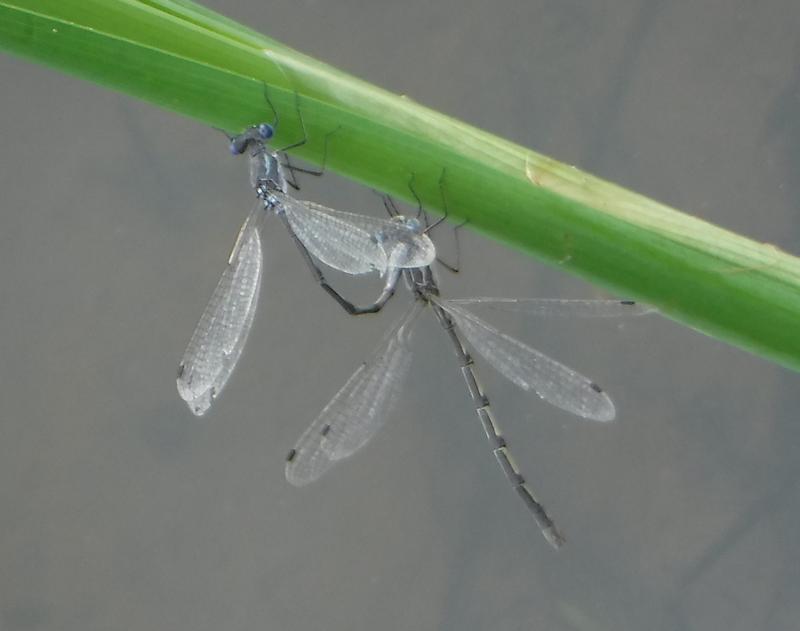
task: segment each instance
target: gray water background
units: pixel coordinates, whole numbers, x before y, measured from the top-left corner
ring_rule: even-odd
[[[406,399],[371,445],[311,488],[294,489],[282,477],[286,451],[405,306],[404,293],[384,316],[351,320],[315,286],[277,223],[268,232],[260,311],[239,369],[208,418],[194,419],[174,390],[176,364],[220,273],[232,240],[251,203],[245,164],[228,156],[217,131],[40,66],[3,55],[0,59],[0,191],[0,630],[444,630],[796,629],[800,618],[800,432],[798,375],[658,317],[622,322],[540,322],[512,316],[497,324],[600,381],[615,398],[620,415],[613,426],[588,424],[526,395],[482,365],[478,366],[521,467],[567,534],[569,544],[557,554],[546,545],[492,460],[443,334],[428,317],[416,332],[417,356]],[[800,165],[800,5],[793,1],[607,2],[548,0],[358,2],[215,0],[206,4],[312,55],[456,117],[751,237],[799,253],[798,188]],[[445,295],[602,297],[602,291],[465,230],[463,272],[440,280]],[[337,177],[307,182],[303,193],[341,209],[380,212],[375,195]],[[379,284],[346,285],[364,298]],[[440,247],[447,253],[449,233],[439,233]]]

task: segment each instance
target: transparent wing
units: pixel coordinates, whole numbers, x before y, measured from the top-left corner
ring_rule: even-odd
[[[177,385],[178,391],[193,413],[199,416],[207,411],[230,377],[242,352],[255,315],[262,270],[262,250],[258,227],[252,212],[240,232],[230,260],[207,305],[195,329],[179,366]]]
[[[265,214],[263,201],[258,200],[248,215],[240,228],[233,246],[228,258],[228,264],[231,265],[239,256],[240,250],[250,236],[252,232],[259,232]],[[260,237],[258,246],[260,254],[261,247]],[[261,235],[256,235],[257,239]],[[258,261],[262,261],[261,256]]]
[[[609,397],[592,381],[521,342],[499,331],[454,302],[437,299],[438,304],[449,313],[472,347],[498,371],[522,389],[535,391],[541,398],[558,407],[584,418],[601,421],[611,421],[615,416],[615,408]]]
[[[352,213],[337,211],[310,202],[297,200],[287,195],[277,195],[292,229],[300,240],[313,256],[328,266],[349,274],[365,274],[373,271],[384,272],[387,265],[387,257],[383,249],[373,237],[377,230],[383,229],[389,222]]]
[[[635,316],[653,313],[657,311],[652,307],[631,301],[609,300],[538,299],[495,298],[481,297],[447,300],[448,304],[485,306],[492,309],[525,313],[530,315],[554,317],[612,317]]]
[[[339,461],[350,456],[364,446],[384,424],[391,408],[397,399],[404,379],[409,370],[411,355],[408,345],[410,336],[409,325],[419,312],[419,305],[415,306],[392,331],[370,362],[364,364],[354,373],[303,434],[287,459],[285,472],[286,478],[292,485],[302,486],[318,479]]]

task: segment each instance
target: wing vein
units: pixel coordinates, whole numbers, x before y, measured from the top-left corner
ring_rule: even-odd
[[[584,418],[602,421],[612,420],[615,415],[615,409],[609,397],[591,380],[516,339],[496,329],[456,303],[446,300],[438,300],[439,304],[451,315],[471,346],[500,373],[524,390],[534,390],[541,398],[558,407]]]
[[[410,332],[406,329],[418,312],[416,304],[389,334],[371,360],[361,365],[323,409],[318,416],[302,435],[287,462],[285,474],[288,481],[297,486],[302,486],[318,479],[339,461],[348,457],[366,445],[386,421],[390,411],[398,398],[405,377],[409,370],[411,359],[409,344]]]
[[[177,381],[178,392],[195,415],[203,415],[226,384],[240,358],[256,312],[262,269],[262,246],[257,225],[248,217],[244,231],[240,233],[229,263],[223,273],[194,331],[181,361]]]

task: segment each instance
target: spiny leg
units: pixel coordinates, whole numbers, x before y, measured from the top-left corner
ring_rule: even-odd
[[[279,122],[279,117],[278,112],[271,100],[269,94],[269,88],[267,82],[262,82],[263,88],[263,92],[264,98],[267,103],[272,111],[273,115],[273,121],[272,125],[273,129],[277,129]]]
[[[301,139],[283,147],[277,150],[278,153],[284,153],[291,149],[299,147],[307,143],[308,141],[308,136],[304,120],[300,108],[300,96],[298,92],[295,92],[295,107],[299,120],[302,133],[302,137]]]
[[[460,272],[460,245],[459,230],[469,221],[465,219],[463,222],[453,227],[454,242],[454,246],[456,254],[456,259],[454,263],[449,263],[441,257],[437,255],[436,260],[443,267],[451,273],[456,274]]]
[[[508,481],[532,513],[545,539],[557,550],[564,544],[565,539],[559,531],[541,503],[536,498],[523,477],[510,454],[505,440],[491,414],[490,403],[477,380],[473,366],[473,361],[463,344],[456,330],[455,323],[442,308],[433,303],[432,307],[439,321],[445,329],[452,342],[459,361],[460,367],[477,414],[497,461]]]
[[[454,264],[450,264],[437,255],[437,262],[453,274],[460,272],[460,243],[459,232],[462,227],[467,224],[469,220],[465,219],[453,228],[454,239],[456,255],[456,260]],[[446,167],[444,167],[439,178],[438,185],[443,206],[443,216],[427,228],[426,232],[430,232],[447,219],[449,215],[449,205],[445,191],[444,182],[446,171]]]
[[[317,177],[322,176],[326,170],[330,137],[340,130],[341,126],[327,133],[324,138],[322,163],[319,169],[314,169],[296,166],[291,163],[290,157],[286,151],[291,148],[301,146],[307,142],[308,138],[304,120],[297,101],[297,113],[300,121],[304,136],[302,140],[280,150],[284,160],[283,167],[288,170],[291,175],[291,179],[287,179],[287,183],[296,190],[300,189],[296,179],[296,173],[301,173]]]
[[[444,179],[447,168],[443,168],[438,182],[443,208],[443,216],[434,222],[430,222],[428,214],[423,208],[421,200],[414,187],[415,175],[413,172],[408,184],[408,187],[417,203],[418,207],[417,218],[422,217],[425,225],[425,234],[429,233],[447,219],[449,215],[449,210],[447,198],[444,189]],[[456,256],[456,261],[454,265],[447,262],[437,254],[436,261],[446,269],[452,273],[458,273],[460,269],[460,247],[459,230],[469,221],[465,220],[453,228],[455,244]]]
[[[296,168],[292,165],[291,165],[288,154],[284,154],[284,158],[285,162],[280,165],[287,171],[288,171],[289,177],[284,177],[285,181],[290,187],[296,191],[300,191],[300,186],[297,182],[295,172]]]
[[[428,216],[423,207],[422,202],[415,188],[415,182],[416,174],[412,172],[407,186],[417,204],[417,219],[422,218],[425,224],[427,230],[429,223]]]
[[[382,198],[383,204],[388,216],[393,218],[401,215],[401,212],[396,203],[393,197],[388,194],[381,192],[376,189],[371,189]],[[417,198],[418,204],[420,200]],[[414,195],[413,189],[411,189]],[[413,181],[413,174],[412,179]]]
[[[433,225],[431,225],[429,214],[425,211],[420,197],[415,188],[415,182],[416,174],[412,173],[408,183],[408,188],[415,200],[416,201],[418,210],[416,215],[417,219],[421,218],[425,226],[424,232],[427,233],[442,220],[438,221]]]
[[[389,217],[395,217],[401,214],[400,213],[393,199],[389,195],[381,194],[382,200],[383,198],[384,207]]]
[[[304,167],[299,167],[291,163],[289,154],[282,153],[284,161],[281,166],[291,173],[291,178],[286,180],[289,185],[295,190],[300,190],[300,186],[297,182],[295,174],[299,172],[308,175],[319,177],[325,173],[328,153],[328,144],[330,136],[338,132],[341,127],[337,127],[336,129],[326,134],[324,141],[323,156],[322,163],[320,169],[312,169]]]

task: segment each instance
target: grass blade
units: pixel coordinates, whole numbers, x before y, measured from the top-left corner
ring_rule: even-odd
[[[800,341],[795,324],[800,317],[800,261],[770,245],[749,240],[472,127],[352,77],[186,0],[0,0],[0,47],[135,96],[209,124],[234,131],[269,117],[263,101],[263,84],[269,85],[270,98],[281,116],[276,144],[288,143],[300,136],[295,93],[311,140],[296,153],[319,164],[325,136],[331,133],[328,166],[339,173],[408,200],[410,177],[426,208],[443,209],[440,180],[451,216],[468,220],[471,227],[622,294],[649,302],[680,322],[796,369],[800,368]]]

